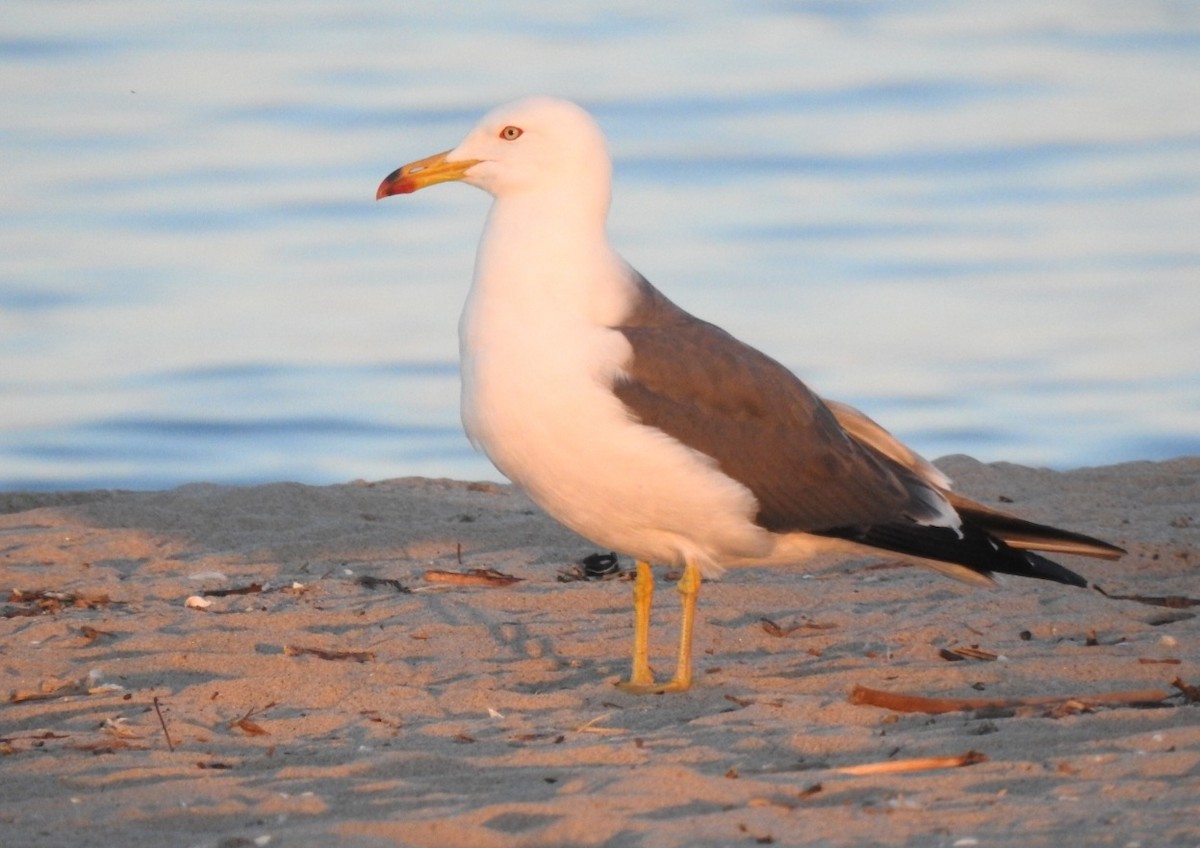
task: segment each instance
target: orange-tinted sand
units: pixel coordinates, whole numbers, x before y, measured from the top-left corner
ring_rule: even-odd
[[[998,591],[973,589],[919,568],[871,558],[822,560],[808,569],[741,569],[703,587],[697,635],[697,684],[687,694],[637,697],[613,687],[626,672],[632,627],[629,582],[559,582],[559,572],[596,549],[548,520],[513,489],[424,478],[316,488],[284,483],[243,489],[196,485],[167,492],[0,495],[0,583],[7,597],[0,631],[0,843],[6,846],[553,846],[900,845],[927,846],[1200,845],[1200,705],[1187,703],[1171,681],[1200,686],[1200,606],[1111,599],[1096,591],[1012,578]],[[1061,559],[1114,595],[1200,597],[1200,458],[1059,473],[952,457],[939,463],[963,492],[1028,517],[1100,536],[1130,549],[1121,562]],[[1172,695],[1158,708],[1072,704],[931,716],[853,705],[847,699],[855,685],[924,696],[1012,699],[1158,689]],[[985,756],[977,765],[894,774],[850,775],[840,767],[970,752]],[[669,583],[661,580],[654,617],[655,665],[669,670],[679,610]],[[496,589],[425,582],[426,569],[492,568],[524,579]],[[263,591],[207,597],[207,610],[187,606],[189,596],[256,585]],[[964,646],[999,658],[947,661],[939,651]],[[412,592],[360,583],[362,576],[395,580]]]

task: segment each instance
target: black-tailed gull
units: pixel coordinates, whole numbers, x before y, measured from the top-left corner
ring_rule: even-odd
[[[822,400],[781,364],[670,302],[614,251],[606,237],[612,166],[602,132],[584,109],[566,101],[538,97],[502,106],[485,116],[456,148],[399,168],[380,184],[378,199],[457,179],[483,189],[494,197],[478,250],[473,282],[460,323],[462,418],[467,435],[502,472],[551,515],[584,537],[636,558],[634,652],[629,691],[683,691],[691,682],[691,639],[700,580],[737,565],[794,564],[819,551],[876,549],[902,555],[959,578],[990,583],[992,573],[1007,573],[1084,586],[1084,579],[1032,549],[1115,559],[1122,550],[1097,539],[1028,522],[952,493],[944,475],[854,408]],[[649,663],[648,637],[653,578],[649,563],[682,567],[683,611],[676,672],[670,683],[656,684]]]

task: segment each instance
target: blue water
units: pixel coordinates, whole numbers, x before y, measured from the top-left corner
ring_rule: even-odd
[[[724,326],[797,370],[819,392],[860,406],[922,452],[1066,467],[1200,452],[1200,5],[1190,2],[964,4],[924,2],[622,4],[495,2],[464,15],[445,3],[14,2],[6,6],[0,58],[0,488],[164,487],[186,482],[339,481],[413,474],[500,479],[459,432],[455,328],[488,200],[462,185],[374,203],[375,185],[397,165],[449,147],[492,105],[533,91],[569,96],[594,111],[608,133],[617,168],[611,234],[622,253],[681,305]]]

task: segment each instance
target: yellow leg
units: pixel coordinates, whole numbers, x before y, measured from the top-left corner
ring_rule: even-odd
[[[637,561],[636,566],[636,576],[634,586],[634,642],[632,666],[630,680],[623,686],[632,690],[655,685],[649,662],[649,631],[654,588],[654,576],[651,566],[646,561]]]
[[[649,663],[649,628],[654,585],[653,573],[648,563],[638,560],[634,590],[635,624],[633,660],[630,680],[619,684],[620,688],[636,694],[642,694],[684,691],[690,687],[691,677],[692,636],[701,578],[698,568],[689,563],[686,567],[677,587],[681,597],[682,610],[678,660],[675,677],[667,684],[656,684]]]
[[[698,568],[689,561],[677,586],[681,599],[682,615],[676,673],[671,682],[663,691],[683,691],[691,686],[692,668],[691,663],[695,614],[702,578]]]

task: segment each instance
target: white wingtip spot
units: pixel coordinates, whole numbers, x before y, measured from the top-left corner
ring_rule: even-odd
[[[932,514],[916,520],[920,525],[943,527],[954,530],[959,539],[963,538],[961,517],[945,497],[935,490],[926,488],[921,491],[920,496],[923,504],[930,508]]]

